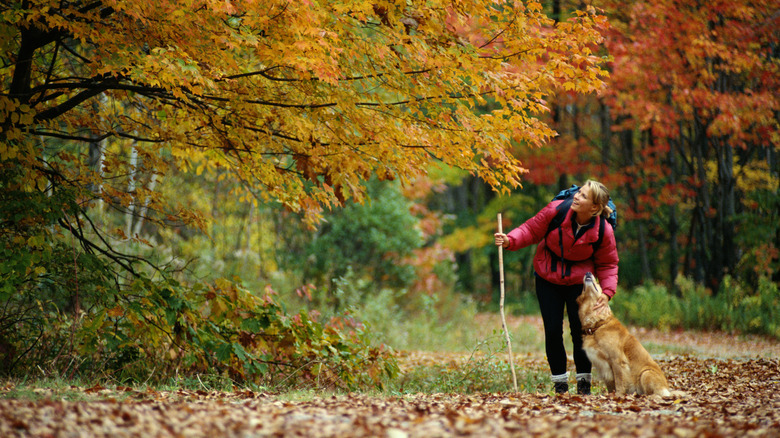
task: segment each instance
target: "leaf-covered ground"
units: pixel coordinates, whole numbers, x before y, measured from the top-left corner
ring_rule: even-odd
[[[359,437],[530,436],[695,436],[718,437],[780,436],[780,343],[762,338],[732,336],[721,333],[663,333],[650,330],[632,329],[642,342],[674,353],[655,355],[673,387],[690,393],[686,398],[661,399],[639,396],[594,395],[590,396],[567,395],[559,396],[541,393],[410,394],[395,396],[355,394],[316,397],[303,401],[291,401],[282,396],[248,391],[224,392],[188,391],[141,391],[130,388],[82,388],[85,401],[65,401],[41,389],[40,399],[0,399],[0,436],[72,437],[173,436],[252,437],[276,436]],[[462,360],[462,355],[409,352],[402,355],[403,367],[436,360],[444,362]],[[515,367],[546,369],[544,358],[534,354],[520,353],[515,358]],[[6,384],[0,394],[12,391],[12,384]]]

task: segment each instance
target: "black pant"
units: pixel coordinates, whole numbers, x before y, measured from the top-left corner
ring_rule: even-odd
[[[567,310],[573,343],[573,356],[577,373],[591,373],[591,364],[586,354],[582,348],[582,330],[578,312],[577,297],[582,293],[583,285],[564,286],[551,283],[536,275],[536,292],[544,324],[546,353],[552,376],[567,373],[567,359],[563,337],[564,306]]]

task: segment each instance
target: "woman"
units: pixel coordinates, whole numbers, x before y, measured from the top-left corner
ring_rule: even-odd
[[[603,295],[596,308],[605,306],[615,293],[618,275],[618,257],[613,229],[606,220],[597,220],[598,216],[608,217],[613,211],[608,207],[609,193],[604,185],[589,179],[575,194],[559,228],[548,232],[548,227],[564,200],[554,200],[533,217],[507,234],[495,233],[495,244],[512,251],[538,243],[533,263],[536,276],[536,292],[544,324],[546,353],[551,372],[551,378],[556,393],[568,393],[567,358],[563,338],[564,307],[567,311],[573,344],[573,355],[576,369],[577,393],[590,395],[591,383],[591,364],[582,348],[582,335],[576,300],[582,291],[584,274],[592,271],[599,280],[603,290]]]

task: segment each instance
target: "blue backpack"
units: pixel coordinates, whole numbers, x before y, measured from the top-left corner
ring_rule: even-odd
[[[557,213],[548,226],[545,238],[553,230],[560,227],[564,219],[572,204],[574,194],[580,189],[577,185],[573,185],[569,188],[561,191],[551,200],[565,200],[557,208]],[[606,205],[612,209],[612,213],[606,218],[600,216],[601,223],[599,229],[598,239],[593,245],[593,250],[595,254],[603,240],[604,228],[604,222],[609,222],[613,229],[617,229],[617,211],[615,205],[610,198]]]

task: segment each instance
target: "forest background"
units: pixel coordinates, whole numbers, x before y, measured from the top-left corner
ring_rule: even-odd
[[[780,249],[778,74],[780,4],[776,1],[608,1],[579,2],[249,1],[134,2],[24,0],[0,5],[0,132],[1,202],[0,353],[3,374],[102,377],[125,382],[154,381],[204,374],[267,386],[328,385],[347,388],[386,384],[398,375],[394,350],[426,347],[475,319],[476,312],[497,310],[498,260],[492,237],[500,211],[507,231],[535,214],[559,190],[592,177],[608,185],[619,212],[620,289],[612,305],[625,321],[668,328],[691,327],[780,336],[777,317]],[[535,312],[530,248],[504,255],[509,310]],[[474,344],[466,334],[456,342]]]

